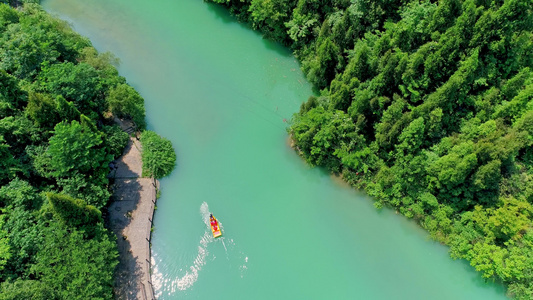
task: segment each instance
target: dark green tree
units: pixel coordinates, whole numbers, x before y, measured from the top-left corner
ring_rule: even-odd
[[[98,209],[91,205],[87,205],[86,202],[80,199],[75,199],[69,196],[60,194],[48,193],[47,196],[52,208],[52,211],[69,227],[73,227],[84,230],[91,236],[95,234],[95,228],[97,224],[102,222],[101,212]]]
[[[96,120],[99,115],[97,112],[102,112],[106,109],[104,97],[104,89],[102,85],[102,80],[99,78],[98,73],[93,67],[84,63],[76,64],[69,62],[56,64],[45,67],[39,75],[39,79],[41,82],[40,89],[51,94],[64,97],[68,101],[72,102],[77,109],[82,113],[87,115]]]
[[[136,125],[138,129],[144,129],[145,125],[144,118],[145,120],[144,99],[133,88],[126,84],[118,84],[115,88],[111,89],[107,98],[107,102],[112,113],[120,117],[127,117],[131,119]]]

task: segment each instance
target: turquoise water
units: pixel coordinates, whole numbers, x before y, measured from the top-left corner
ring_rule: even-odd
[[[119,71],[145,98],[149,128],[172,140],[178,155],[178,167],[171,176],[162,180],[162,196],[158,201],[152,242],[153,270],[152,279],[159,299],[504,299],[504,287],[491,283],[485,283],[467,262],[450,260],[446,248],[428,239],[426,234],[411,222],[389,210],[375,210],[370,199],[344,185],[321,170],[309,168],[287,144],[286,122],[312,92],[290,52],[238,23],[223,9],[199,0],[159,0],[155,1],[125,0],[45,0],[43,4],[47,10],[71,22],[76,30],[90,38],[98,50],[114,52],[121,60]],[[223,225],[224,236],[214,241],[205,219],[211,211]]]

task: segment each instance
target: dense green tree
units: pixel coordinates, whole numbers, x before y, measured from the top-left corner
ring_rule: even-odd
[[[38,194],[36,194],[36,190],[27,182],[17,178],[17,179],[12,180],[9,184],[5,185],[0,188],[0,206],[5,207],[20,207],[26,210],[32,210],[40,208],[43,201],[42,197]]]
[[[91,66],[84,63],[76,64],[69,62],[56,64],[45,67],[39,75],[39,80],[42,82],[40,87],[42,90],[55,95],[64,97],[67,101],[71,101],[80,112],[97,119],[96,112],[105,110],[104,99],[104,88],[96,70]]]
[[[290,38],[294,41],[293,47],[301,47],[309,43],[313,36],[316,35],[316,30],[319,24],[317,20],[307,15],[301,15],[296,9],[292,14],[290,21],[286,22],[285,25],[288,29],[288,34]]]
[[[88,64],[94,68],[98,73],[101,79],[102,84],[104,88],[108,89],[117,85],[126,83],[125,77],[119,76],[116,68],[119,64],[119,59],[109,52],[98,53],[95,48],[91,47],[86,47],[81,49],[79,55],[79,60]]]
[[[21,108],[27,100],[27,94],[19,86],[19,81],[14,77],[5,72],[3,69],[0,69],[0,117],[5,117],[14,114],[16,110]]]
[[[8,233],[3,229],[4,225],[4,221],[5,215],[0,215],[0,271],[2,271],[3,270],[5,265],[11,257],[11,250],[10,252]]]
[[[106,151],[102,146],[103,140],[102,134],[89,126],[85,126],[76,121],[72,121],[70,124],[65,122],[60,123],[55,126],[52,136],[49,141],[49,146],[46,153],[51,157],[50,166],[53,170],[54,177],[63,177],[70,176],[78,172],[83,173],[89,172],[98,174],[105,171],[107,166],[107,162],[111,160]]]
[[[11,153],[16,157],[20,157],[24,151],[25,147],[30,144],[41,142],[43,134],[39,127],[35,126],[28,118],[21,114],[19,115],[10,116],[0,120],[0,135],[3,135],[5,142],[9,144]]]
[[[35,93],[31,93],[28,98],[28,104],[26,110],[29,117],[40,126],[51,129],[60,121],[58,114],[56,110],[56,104],[54,100],[51,95],[45,94]]]
[[[120,117],[126,117],[131,118],[136,125],[140,129],[144,129],[145,125],[144,120],[145,116],[144,103],[144,99],[130,86],[126,84],[118,84],[115,88],[111,89],[107,98],[108,103],[111,111],[115,114]]]
[[[7,9],[2,10],[2,15],[7,17],[2,17],[5,22],[13,23],[6,27],[0,39],[0,68],[17,77],[22,78],[34,78],[41,69],[42,63],[54,63],[60,61],[75,61],[76,55],[80,48],[89,46],[87,39],[73,33],[67,25],[62,21],[53,18],[48,15],[37,5],[25,5],[24,13],[19,13],[17,18]]]
[[[31,262],[33,257],[40,245],[39,238],[39,234],[37,229],[35,216],[30,212],[41,207],[43,199],[29,183],[16,178],[8,184],[0,187],[0,206],[5,207],[6,217],[3,228],[7,233],[10,249],[10,259],[7,264],[2,276],[0,278],[4,279],[9,277],[24,276],[27,272],[27,264]]]
[[[171,143],[168,139],[163,138],[153,131],[145,130],[141,135],[140,139],[142,148],[143,176],[147,176],[157,178],[161,178],[170,174],[176,165],[176,155]]]
[[[94,227],[102,221],[101,216],[101,212],[92,205],[87,205],[82,199],[75,199],[66,195],[48,193],[47,195],[53,211],[68,227],[74,227],[79,229],[83,229],[92,234],[94,233]]]
[[[0,23],[2,27],[3,30],[8,24],[17,23],[19,22],[19,15],[17,11],[8,5],[8,4],[10,4],[5,1],[0,1]]]
[[[336,72],[336,67],[339,61],[339,57],[337,55],[338,49],[336,45],[327,37],[323,42],[318,45],[317,50],[317,55],[315,59],[308,61],[303,65],[303,69],[307,74],[308,79],[315,84],[320,88],[326,87],[335,76]]]
[[[99,237],[88,240],[84,238],[84,234],[76,230],[68,229],[61,225],[51,223],[49,227],[44,230],[43,248],[36,254],[36,264],[32,266],[32,273],[41,281],[51,288],[58,294],[60,299],[108,299],[112,298],[113,271],[117,263],[117,252],[115,243],[105,232]]]
[[[250,9],[251,15],[250,19],[254,28],[259,29],[264,32],[265,36],[283,42],[287,42],[287,34],[285,30],[285,24],[290,18],[290,13],[293,7],[293,1],[285,0],[251,0]]]
[[[35,255],[40,249],[42,244],[42,240],[39,227],[39,222],[32,210],[28,210],[23,207],[13,207],[6,211],[8,216],[4,228],[7,232],[7,236],[9,240],[10,253],[10,257],[0,278],[3,280],[7,279],[24,278],[29,278],[29,269],[31,265],[35,263]]]
[[[128,134],[122,130],[119,126],[115,125],[111,126],[102,126],[102,130],[105,135],[105,139],[104,142],[111,155],[115,158],[117,158],[122,155],[123,151],[127,145],[129,140]]]
[[[99,181],[92,180],[84,175],[79,173],[65,178],[57,178],[57,184],[62,190],[62,192],[72,197],[83,200],[87,203],[94,206],[99,209],[102,209],[107,203],[111,195],[107,187],[108,186],[102,186]]]
[[[60,299],[52,287],[45,283],[41,281],[35,280],[17,280],[13,282],[4,282],[0,287],[0,300],[25,300],[29,299],[36,300],[58,300]]]
[[[4,137],[0,135],[0,182],[4,182],[9,179],[15,178],[17,171],[21,170],[20,162],[14,157],[10,150],[10,146],[5,143]]]

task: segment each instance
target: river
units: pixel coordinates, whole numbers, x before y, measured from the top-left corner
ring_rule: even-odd
[[[77,31],[90,38],[98,51],[112,51],[121,61],[119,72],[145,97],[148,127],[171,140],[177,150],[178,164],[173,174],[161,180],[162,194],[157,204],[152,242],[153,282],[158,299],[485,299],[505,299],[505,288],[493,283],[485,283],[466,261],[455,261],[448,257],[447,248],[428,239],[427,234],[410,221],[390,210],[376,210],[367,196],[347,187],[320,169],[308,167],[288,145],[286,128],[291,116],[312,93],[310,84],[306,82],[295,59],[287,49],[267,40],[234,19],[223,8],[197,0],[43,0],[44,9],[70,22]],[[210,211],[219,219],[224,229],[224,237],[214,240],[205,220]]]

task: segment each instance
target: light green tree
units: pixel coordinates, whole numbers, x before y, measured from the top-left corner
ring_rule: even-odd
[[[170,174],[176,165],[176,155],[174,150],[170,141],[160,136],[154,132],[146,130],[141,135],[142,152],[143,172],[143,176],[147,176],[157,178],[161,178]]]

